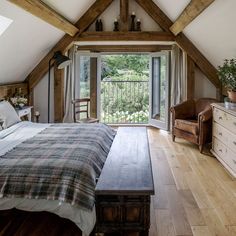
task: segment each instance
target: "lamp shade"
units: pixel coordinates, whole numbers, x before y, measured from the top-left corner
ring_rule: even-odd
[[[59,51],[58,51],[56,52],[55,53],[53,59],[55,59],[55,65],[56,65],[58,69],[62,69],[66,67],[70,64],[71,64],[71,59],[68,57],[64,55],[61,55],[63,54]]]

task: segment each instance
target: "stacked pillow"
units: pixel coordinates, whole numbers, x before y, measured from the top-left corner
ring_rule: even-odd
[[[8,102],[7,101],[3,101],[1,102],[0,103],[0,130],[8,128],[13,125],[21,121],[21,119],[20,119],[12,105]]]

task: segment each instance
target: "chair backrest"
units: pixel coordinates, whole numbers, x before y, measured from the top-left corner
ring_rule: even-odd
[[[81,118],[81,114],[85,114],[87,116],[84,118],[89,118],[89,108],[90,98],[82,98],[80,99],[76,99],[72,101],[72,103],[74,107],[73,112],[74,112],[73,116],[74,118],[74,122],[76,122],[76,120],[80,120]]]
[[[210,109],[210,104],[217,102],[217,99],[211,98],[201,98],[197,100],[196,99],[195,107],[196,111],[196,115],[198,114],[209,107]]]

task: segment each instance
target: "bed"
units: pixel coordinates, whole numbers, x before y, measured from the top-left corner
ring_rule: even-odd
[[[150,224],[150,196],[154,194],[154,188],[148,141],[146,128],[142,127],[137,128],[125,127],[119,128],[117,132],[106,125],[102,124],[41,124],[29,122],[21,122],[12,107],[5,102],[0,104],[0,210],[5,210],[15,208],[26,211],[47,211],[68,219],[75,223],[81,230],[84,235],[89,235],[92,231],[109,235],[131,235],[148,236]],[[3,109],[5,105],[9,110]]]
[[[27,211],[48,211],[71,220],[80,228],[84,235],[89,235],[93,229],[96,221],[95,204],[95,192],[96,180],[99,176],[108,154],[116,132],[104,124],[40,124],[29,122],[19,122],[1,131],[0,132],[0,210],[4,210],[14,208]]]

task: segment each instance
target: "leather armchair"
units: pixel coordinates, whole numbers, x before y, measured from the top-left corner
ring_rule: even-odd
[[[183,138],[189,141],[198,145],[201,153],[205,144],[211,142],[212,138],[212,109],[210,105],[212,103],[217,102],[217,100],[212,98],[200,98],[202,99],[194,100],[192,99],[171,107],[172,117],[172,137],[175,142],[175,137]]]

